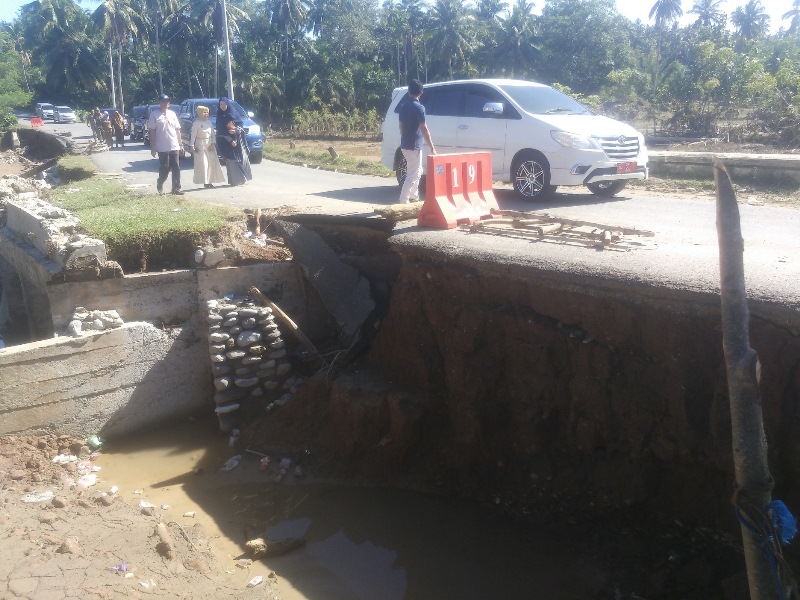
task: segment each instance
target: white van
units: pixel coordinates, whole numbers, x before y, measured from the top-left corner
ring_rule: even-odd
[[[587,186],[592,193],[602,196],[613,196],[622,190],[629,179],[646,179],[648,156],[643,135],[627,124],[595,114],[570,97],[546,85],[521,80],[479,79],[426,84],[421,99],[426,111],[426,121],[439,154],[491,151],[493,179],[512,183],[518,195],[530,201],[543,199],[554,191],[556,186]],[[399,183],[405,178],[405,162],[400,147],[398,108],[408,97],[406,88],[395,88],[383,125],[382,163],[395,171]]]

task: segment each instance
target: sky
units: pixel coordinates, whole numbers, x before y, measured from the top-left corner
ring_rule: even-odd
[[[616,0],[618,9],[621,14],[633,21],[640,20],[644,23],[648,23],[648,15],[656,0]],[[792,0],[761,0],[771,19],[771,32],[775,32],[782,26],[787,27],[789,23],[781,20],[782,15],[791,10]],[[0,21],[10,21],[15,18],[20,7],[27,3],[31,0],[0,0]],[[728,16],[736,8],[745,4],[748,0],[723,0],[722,9]],[[684,16],[680,24],[684,25],[692,22],[696,16],[687,14],[695,0],[682,0],[683,4]],[[92,10],[99,5],[99,0],[83,0],[80,4],[88,10]],[[544,4],[544,0],[534,0],[535,8],[541,9]]]

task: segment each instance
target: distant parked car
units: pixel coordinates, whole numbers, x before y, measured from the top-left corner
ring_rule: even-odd
[[[53,112],[54,108],[52,104],[46,103],[37,103],[35,111],[37,117],[44,119],[53,119]]]
[[[143,119],[142,139],[145,146],[150,146],[149,131],[147,126],[149,119],[149,117],[152,111],[159,109],[160,105],[158,103],[153,105],[146,106],[146,110]],[[171,105],[168,108],[177,114],[178,112],[178,107]]]
[[[250,155],[249,159],[251,163],[261,163],[263,156],[263,136],[261,126],[252,120],[253,113],[246,111],[236,101],[230,101],[229,103],[236,120],[240,121],[244,130]],[[183,146],[188,152],[192,125],[196,117],[195,109],[199,106],[207,106],[210,112],[209,119],[216,128],[216,117],[218,106],[218,98],[195,98],[184,100],[180,105],[178,114],[181,125]]]
[[[148,105],[134,106],[129,119],[130,127],[130,138],[132,141],[137,140],[143,140],[144,136],[144,131],[147,127],[147,123]]]
[[[53,121],[56,123],[74,123],[77,121],[77,117],[75,111],[68,106],[60,105],[62,106],[55,106],[53,110]]]

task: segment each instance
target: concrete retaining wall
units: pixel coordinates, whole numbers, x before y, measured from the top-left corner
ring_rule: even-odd
[[[51,285],[47,288],[55,331],[63,330],[78,305],[91,310],[116,310],[127,323],[122,327],[74,338],[64,336],[0,350],[0,434],[45,430],[80,436],[96,433],[106,436],[124,435],[174,417],[215,408],[205,318],[205,300],[231,294],[243,295],[254,284],[285,310],[310,336],[326,327],[307,316],[320,312],[318,299],[303,288],[302,276],[293,262],[280,262],[205,271],[186,271],[141,275],[88,283]]]
[[[129,323],[120,328],[76,338],[60,337],[0,350],[0,434],[40,430],[80,436],[96,433],[106,436],[123,435],[177,416],[191,413],[210,405],[210,373],[208,369],[204,327],[195,319],[180,328],[163,330],[146,323]]]
[[[800,155],[786,154],[754,154],[664,151],[650,151],[649,171],[652,176],[665,178],[674,177],[704,179],[713,179],[712,161],[714,157],[722,158],[732,177],[737,183],[756,182],[784,183],[788,185],[800,185]]]

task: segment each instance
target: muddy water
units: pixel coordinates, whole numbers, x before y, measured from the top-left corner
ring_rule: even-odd
[[[259,470],[259,458],[244,453],[238,467],[229,471],[220,468],[234,453],[212,422],[193,421],[104,446],[99,463],[103,465],[100,489],[118,485],[120,497],[133,504],[143,500],[165,508],[163,518],[189,526],[198,521],[205,527],[221,565],[242,588],[254,575],[277,573],[281,600],[356,600],[538,598],[552,600],[593,598],[604,581],[604,575],[578,547],[582,545],[575,532],[561,531],[553,525],[531,525],[502,516],[492,507],[439,496],[378,488],[350,487],[314,481],[313,469],[299,480],[291,473],[280,483],[274,481],[280,454],[273,456],[273,465],[267,473]],[[243,545],[246,538],[265,534],[268,539],[304,537],[306,546],[285,555],[257,561],[246,570],[235,567],[236,560],[247,557]],[[194,510],[193,519],[182,515]]]

